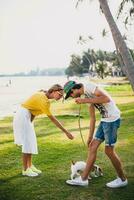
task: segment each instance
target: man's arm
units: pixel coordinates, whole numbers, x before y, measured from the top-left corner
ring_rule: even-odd
[[[90,143],[92,141],[95,128],[96,119],[95,114],[95,108],[93,104],[91,104],[89,108],[90,119],[89,132],[87,143],[88,147]]]
[[[84,103],[106,103],[110,102],[110,99],[108,95],[102,90],[97,87],[98,88],[96,88],[94,93],[95,97],[91,98],[77,98],[76,97],[75,102],[79,104]]]
[[[72,134],[64,128],[60,122],[52,115],[50,116],[48,116],[51,121],[60,129],[64,132],[69,139],[73,139],[74,138]]]

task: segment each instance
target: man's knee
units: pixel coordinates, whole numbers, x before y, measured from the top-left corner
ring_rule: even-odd
[[[91,142],[89,146],[89,149],[90,153],[93,153],[97,151],[98,145],[95,144],[97,143]]]
[[[114,154],[114,147],[110,147],[106,146],[105,149],[105,154],[109,157],[113,156]]]

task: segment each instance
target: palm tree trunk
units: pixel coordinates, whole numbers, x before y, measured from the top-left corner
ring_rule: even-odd
[[[122,36],[115,22],[108,5],[107,0],[99,0],[101,8],[105,16],[111,30],[114,41],[116,45],[117,49],[119,52],[123,60],[124,66],[125,64],[125,69],[126,75],[129,80],[133,90],[134,92],[134,62],[132,57],[130,53]]]
[[[125,66],[122,58],[118,48],[117,45],[116,41],[114,41],[115,43],[117,54],[118,59],[123,73],[124,74],[127,76],[126,73]]]

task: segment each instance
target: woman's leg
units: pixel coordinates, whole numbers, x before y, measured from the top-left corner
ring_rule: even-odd
[[[37,144],[36,136],[33,124],[31,123],[31,119],[30,117],[26,119],[25,122],[25,131],[23,135],[23,143],[22,147],[23,157],[23,162],[24,170],[31,167],[32,165],[32,156],[33,154],[37,154],[38,153]]]
[[[32,154],[23,153],[22,157],[23,163],[23,167],[24,171],[28,168],[30,168],[32,164]]]

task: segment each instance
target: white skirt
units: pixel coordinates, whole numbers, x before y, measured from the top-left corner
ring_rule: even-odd
[[[21,107],[16,113],[13,120],[13,124],[14,138],[14,143],[18,145],[22,145],[22,153],[37,154],[38,154],[37,143],[36,136],[33,124],[31,121],[31,113],[25,108]]]

